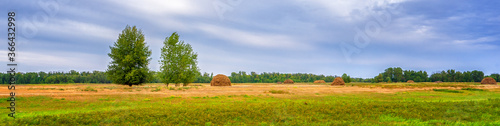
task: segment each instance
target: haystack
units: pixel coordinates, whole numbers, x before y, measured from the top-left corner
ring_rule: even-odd
[[[282,82],[277,82],[277,84],[282,84]]]
[[[414,81],[412,80],[408,80],[407,83],[414,83]]]
[[[327,83],[323,80],[317,80],[312,83]]]
[[[492,84],[496,85],[497,83],[494,79],[490,77],[488,77],[484,78],[481,82],[481,84]]]
[[[294,81],[290,79],[285,80],[283,83],[286,84],[294,84]]]
[[[435,81],[435,83],[442,83],[442,81]]]
[[[345,83],[343,79],[339,77],[338,77],[336,78],[335,78],[331,85],[333,86],[334,85],[345,85]]]
[[[218,75],[214,76],[210,84],[212,85],[210,86],[231,86],[231,82],[229,78],[226,76],[222,74],[216,74]]]

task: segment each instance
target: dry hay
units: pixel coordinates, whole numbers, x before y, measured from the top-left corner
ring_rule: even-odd
[[[496,85],[497,83],[494,79],[490,77],[488,77],[484,78],[481,82],[481,84],[492,84]]]
[[[312,83],[327,83],[323,80],[317,80]]]
[[[277,82],[277,84],[282,84],[282,82]]]
[[[216,74],[218,75],[214,76],[210,84],[212,86],[231,86],[231,82],[229,78],[225,75],[221,74]]]
[[[414,81],[412,80],[408,80],[407,83],[414,83]]]
[[[338,77],[336,78],[335,78],[331,85],[333,86],[334,85],[345,85],[345,83],[343,79],[339,77]]]
[[[442,81],[435,81],[435,83],[442,83]]]
[[[283,83],[286,84],[294,84],[294,81],[290,79],[285,80]]]

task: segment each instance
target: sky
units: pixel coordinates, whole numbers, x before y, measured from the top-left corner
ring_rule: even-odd
[[[7,12],[16,11],[16,55],[19,72],[58,71],[105,71],[111,59],[107,55],[123,29],[128,25],[138,27],[145,34],[146,42],[152,52],[149,68],[153,70],[159,70],[159,59],[164,39],[176,31],[180,35],[180,39],[192,45],[194,51],[198,53],[198,65],[202,72],[230,75],[230,73],[240,71],[253,72],[307,73],[329,75],[341,75],[345,72],[352,77],[371,78],[382,72],[389,67],[400,67],[406,70],[422,70],[432,73],[449,69],[464,71],[481,70],[487,75],[500,72],[500,1],[482,0],[309,0],[142,0],[88,0],[84,1],[70,0],[2,0],[0,6],[2,15],[0,34],[7,34]],[[0,59],[1,64],[7,64],[7,44],[1,44]],[[8,67],[2,67],[6,72]]]

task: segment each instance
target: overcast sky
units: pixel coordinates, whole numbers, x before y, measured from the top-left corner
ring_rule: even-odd
[[[112,46],[126,25],[136,26],[141,29],[145,35],[147,44],[152,51],[152,59],[149,66],[152,70],[159,70],[159,58],[163,40],[174,32],[179,32],[180,39],[190,44],[198,55],[198,65],[202,72],[228,75],[232,72],[243,71],[293,73],[308,73],[330,75],[340,75],[345,72],[353,77],[374,77],[388,67],[401,67],[406,70],[424,70],[430,73],[442,70],[453,69],[464,71],[480,70],[488,74],[500,72],[500,1],[494,0],[379,0],[375,1],[365,0],[184,0],[87,0],[83,1],[71,0],[2,0],[1,5],[2,17],[0,21],[4,30],[0,30],[6,40],[7,28],[7,11],[16,11],[16,19],[18,70],[25,72],[52,71],[65,71],[74,70],[81,71],[106,70],[111,59],[106,55],[110,52],[109,46]],[[7,64],[7,44],[1,44],[1,63]]]

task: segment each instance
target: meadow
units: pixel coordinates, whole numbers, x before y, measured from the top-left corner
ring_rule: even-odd
[[[349,83],[344,86],[331,86],[326,83],[322,84],[304,83],[289,84],[253,83],[237,83],[230,87],[213,87],[205,83],[196,83],[186,87],[167,87],[162,84],[147,84],[131,87],[112,84],[57,84],[35,85],[19,85],[17,101],[17,114],[15,120],[8,117],[6,107],[1,108],[5,115],[0,117],[1,125],[500,125],[500,86],[492,85],[480,85],[476,83],[356,83]],[[0,104],[7,107],[7,94],[2,94]],[[8,92],[7,88],[1,88],[0,92]]]

